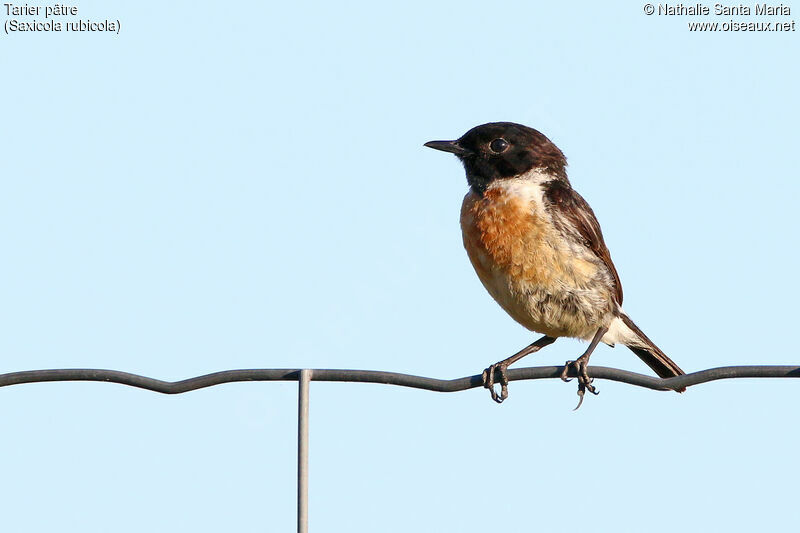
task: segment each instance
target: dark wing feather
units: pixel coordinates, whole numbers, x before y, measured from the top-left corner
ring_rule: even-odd
[[[554,218],[560,229],[568,238],[572,238],[590,248],[595,255],[603,261],[613,279],[616,303],[621,306],[623,298],[622,286],[617,272],[603,238],[600,226],[590,206],[569,184],[559,180],[555,180],[544,184],[544,195],[548,206],[556,210],[560,216]]]

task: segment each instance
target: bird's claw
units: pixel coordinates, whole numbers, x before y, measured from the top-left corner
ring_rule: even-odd
[[[509,381],[506,373],[507,367],[500,364],[494,364],[484,370],[482,375],[484,388],[486,388],[490,391],[491,397],[497,404],[502,403],[508,396],[508,385]],[[495,383],[494,377],[495,375],[495,371],[499,371],[501,390],[499,395],[494,387]]]
[[[582,404],[586,390],[595,395],[600,393],[592,384],[593,380],[588,374],[588,359],[583,356],[574,361],[567,361],[560,377],[563,381],[568,382],[572,379],[568,377],[570,368],[575,368],[575,372],[578,380],[578,389],[577,393],[579,397],[579,401],[574,410],[577,410]]]
[[[599,391],[595,387],[590,384],[586,384],[579,381],[579,385],[577,393],[579,397],[579,401],[577,405],[573,410],[579,409],[582,404],[586,390],[590,392],[595,395],[599,395]]]

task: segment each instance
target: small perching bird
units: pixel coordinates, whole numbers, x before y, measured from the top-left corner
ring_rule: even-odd
[[[454,154],[462,161],[470,189],[462,201],[461,224],[464,245],[473,266],[485,288],[504,310],[521,325],[544,336],[514,355],[490,366],[483,373],[484,385],[499,404],[508,397],[507,369],[514,362],[552,343],[560,336],[590,340],[589,346],[578,359],[566,363],[561,378],[567,382],[570,368],[574,368],[578,379],[579,408],[586,390],[597,394],[587,371],[588,360],[600,341],[612,346],[617,343],[627,346],[662,378],[683,375],[683,371],[640,330],[622,309],[623,292],[619,277],[603,239],[601,229],[590,206],[571,186],[566,173],[566,159],[561,150],[539,131],[519,124],[500,122],[475,127],[455,141],[430,141],[425,146]],[[501,384],[500,395],[494,389],[495,379]]]

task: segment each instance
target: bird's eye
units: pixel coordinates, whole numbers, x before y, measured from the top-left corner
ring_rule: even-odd
[[[490,142],[489,148],[494,152],[498,154],[504,152],[508,148],[509,144],[507,141],[501,138],[497,138]]]

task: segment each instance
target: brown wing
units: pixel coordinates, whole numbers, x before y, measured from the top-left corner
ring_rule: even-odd
[[[617,272],[603,238],[600,226],[590,206],[569,184],[559,180],[555,180],[544,184],[544,195],[548,206],[556,210],[560,216],[553,217],[560,229],[567,238],[571,238],[583,244],[591,250],[606,266],[613,279],[617,304],[621,306],[623,298],[622,286]]]

